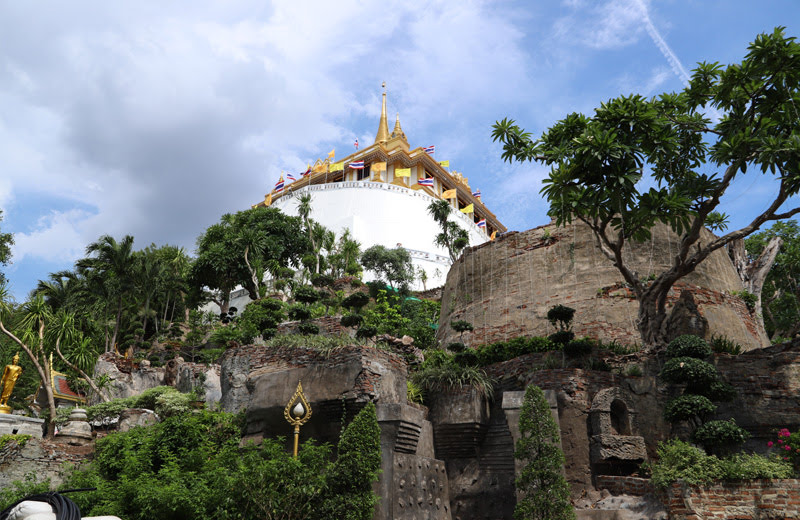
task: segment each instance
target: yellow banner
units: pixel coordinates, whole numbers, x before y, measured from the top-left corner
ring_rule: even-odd
[[[455,189],[451,189],[443,192],[441,196],[443,200],[444,199],[456,198],[456,194],[457,190]]]
[[[338,162],[330,165],[329,172],[333,172],[340,171],[344,169],[344,162],[342,161],[343,162]]]
[[[330,159],[334,158],[335,154],[335,149],[333,149],[329,152],[328,157]]]
[[[461,209],[460,210],[461,212],[466,214],[475,212],[474,211],[474,203],[473,205],[472,203]]]
[[[495,240],[497,231],[493,231],[490,237],[490,240]]]
[[[375,162],[370,165],[370,170],[372,171],[379,172],[386,171],[387,166],[386,162]]]
[[[446,161],[440,161],[439,164],[440,166],[445,167],[449,167],[450,165],[449,160],[444,160]]]
[[[394,173],[395,177],[410,177],[411,172],[411,168],[395,168]]]

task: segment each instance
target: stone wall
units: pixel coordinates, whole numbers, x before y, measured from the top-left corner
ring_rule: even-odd
[[[637,477],[627,476],[600,475],[596,477],[596,483],[597,489],[603,489],[607,490],[613,495],[621,495],[642,496],[655,492],[650,479]]]
[[[51,488],[56,486],[62,482],[61,472],[64,468],[65,463],[76,465],[84,462],[94,450],[94,444],[83,446],[72,446],[41,439],[30,439],[21,447],[14,442],[7,443],[0,451],[0,489],[5,488],[15,481],[24,481],[27,477],[32,476],[39,482],[49,478],[51,483]]]
[[[794,479],[784,480],[761,480],[737,483],[718,483],[704,487],[694,486],[686,486],[676,483],[668,490],[664,500],[669,510],[671,520],[695,520],[718,519],[742,520],[781,519],[800,518],[800,480]]]
[[[442,308],[438,337],[445,345],[459,336],[449,327],[450,321],[463,320],[471,322],[476,330],[463,336],[469,345],[503,341],[518,336],[545,336],[555,331],[546,318],[547,309],[560,303],[576,309],[573,329],[578,336],[587,335],[608,341],[615,340],[628,344],[642,342],[636,326],[638,305],[619,272],[598,248],[589,227],[576,223],[566,227],[544,226],[521,232],[508,233],[493,241],[468,249],[450,269],[442,297]],[[673,289],[667,304],[672,305],[683,290],[691,290],[701,313],[709,322],[708,334],[724,335],[750,349],[768,344],[767,338],[740,298],[731,294],[742,289],[742,284],[725,252],[718,249]],[[664,271],[677,251],[678,239],[666,226],[659,226],[653,230],[653,240],[625,248],[625,259],[642,278]],[[713,235],[705,233],[702,240],[709,240]]]

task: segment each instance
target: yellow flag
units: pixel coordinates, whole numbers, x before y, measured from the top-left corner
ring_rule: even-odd
[[[386,162],[375,162],[370,165],[370,170],[375,172],[379,172],[386,171]]]
[[[333,149],[329,152],[328,157],[330,159],[334,158],[335,154],[335,149]]]
[[[497,231],[493,231],[490,237],[490,240],[495,240]]]
[[[395,168],[394,173],[395,177],[410,177],[411,169],[409,168]]]
[[[340,171],[344,169],[344,165],[343,160],[342,162],[338,162],[330,165],[329,172],[331,172]]]
[[[264,202],[265,206],[270,206],[272,202],[272,193],[270,192],[269,194],[265,196],[265,198]]]
[[[460,210],[461,212],[466,214],[469,213],[473,213],[474,211],[474,203],[473,205],[472,203],[461,209]]]
[[[456,198],[456,194],[457,190],[455,189],[449,189],[451,190],[447,190],[442,193],[441,198],[444,199]]]
[[[446,161],[441,161],[440,160],[439,165],[443,167],[450,167],[449,160],[444,160]]]

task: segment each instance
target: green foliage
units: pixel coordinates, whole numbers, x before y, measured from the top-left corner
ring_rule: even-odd
[[[576,339],[570,341],[564,345],[563,350],[564,354],[568,357],[574,358],[587,356],[591,353],[593,348],[595,345],[594,341],[587,337]]]
[[[364,307],[370,300],[369,295],[363,292],[358,291],[345,298],[342,302],[342,306],[345,308],[350,309],[357,311]]]
[[[434,243],[438,246],[447,250],[452,264],[458,259],[462,250],[469,244],[468,232],[460,226],[454,221],[448,220],[453,209],[447,200],[442,199],[431,202],[427,209],[428,213],[439,226],[441,231],[436,235]]]
[[[411,380],[407,380],[407,400],[412,403],[423,404],[424,400],[424,392],[422,388],[421,388]]]
[[[705,359],[709,357],[712,352],[711,348],[705,340],[695,335],[683,335],[676,338],[670,342],[666,350],[666,355],[668,358],[689,357],[700,359]]]
[[[24,447],[28,440],[29,440],[33,437],[27,434],[4,434],[0,436],[0,451],[8,444],[12,443],[16,445],[20,448]]]
[[[310,280],[311,284],[315,287],[323,288],[332,286],[334,282],[334,278],[330,275],[318,273],[311,274]]]
[[[336,336],[325,336],[315,335],[309,336],[297,334],[282,334],[275,337],[266,342],[267,347],[278,348],[309,348],[325,354],[330,354],[333,350],[356,343],[353,339],[346,335]]]
[[[549,309],[547,313],[547,318],[551,325],[560,331],[569,330],[575,313],[575,309],[559,304]]]
[[[450,351],[456,353],[462,352],[467,348],[465,344],[461,342],[452,342],[448,344],[446,348]]]
[[[224,348],[209,348],[200,350],[197,354],[198,362],[203,363],[208,365],[217,363],[220,357],[224,354],[225,350]]]
[[[478,357],[473,349],[469,349],[454,353],[453,362],[461,366],[480,366],[480,363]]]
[[[319,326],[314,323],[308,322],[302,322],[298,324],[298,330],[300,334],[307,335],[314,335],[318,334],[320,330]]]
[[[311,310],[306,305],[298,304],[292,304],[288,309],[288,317],[292,320],[299,320],[297,321],[308,320],[311,316]]]
[[[504,361],[527,354],[541,352],[546,352],[560,349],[560,346],[553,343],[549,338],[537,337],[517,337],[505,342],[499,342],[491,344],[480,345],[475,351],[479,365],[483,366]]]
[[[721,420],[709,421],[701,426],[694,432],[692,437],[694,441],[700,444],[708,451],[712,453],[722,453],[727,452],[747,441],[750,437],[750,433],[738,426],[733,419],[726,420]]]
[[[364,318],[360,314],[350,313],[352,314],[347,314],[343,316],[340,320],[341,325],[347,327],[357,327],[362,323]]]
[[[244,330],[233,324],[225,326],[221,326],[213,331],[209,338],[209,343],[223,347],[228,347],[232,342],[241,343],[246,343],[245,338]]]
[[[367,271],[372,271],[382,281],[387,283],[394,289],[406,289],[414,278],[414,268],[411,262],[411,256],[405,248],[401,247],[397,247],[393,249],[388,249],[381,245],[374,245],[366,250],[361,256],[361,263]]]
[[[774,449],[774,457],[778,460],[785,461],[792,465],[795,474],[800,474],[800,432],[796,431],[793,433],[787,428],[782,428],[777,432],[775,442],[770,441],[766,444],[769,448]]]
[[[13,235],[9,233],[0,233],[0,266],[7,265],[11,258],[11,247],[14,243]],[[0,284],[5,283],[5,277],[0,270]],[[3,218],[2,214],[2,210],[0,210],[0,221],[1,223]]]
[[[687,391],[690,390],[694,393],[705,396],[706,397],[713,401],[724,402],[733,401],[737,394],[735,388],[727,382],[718,379],[706,385],[695,385],[693,384],[687,387]]]
[[[553,343],[562,346],[562,347],[574,339],[575,335],[572,331],[564,330],[560,330],[547,337]]]
[[[707,362],[696,358],[688,357],[679,357],[670,359],[666,363],[658,376],[666,382],[675,384],[686,383],[696,388],[709,385],[718,379],[716,368],[711,364]]]
[[[490,398],[493,392],[493,387],[491,379],[485,372],[476,366],[468,365],[461,365],[455,362],[453,356],[442,350],[426,351],[426,358],[420,368],[410,376],[410,380],[416,385],[428,393],[436,393],[469,387],[473,387]]]
[[[640,377],[644,374],[641,368],[638,364],[632,364],[627,366],[625,371],[625,375],[629,377]]]
[[[723,335],[718,336],[713,334],[710,341],[711,350],[715,353],[734,355],[740,355],[743,351],[743,347],[734,341],[729,339]]]
[[[293,296],[295,301],[306,304],[311,304],[317,302],[320,298],[320,293],[312,287],[308,286],[301,286],[294,289]]]
[[[758,300],[758,296],[746,290],[739,291],[731,291],[731,295],[737,296],[742,299],[746,306],[749,311],[752,312],[755,310]]]
[[[463,333],[469,331],[474,331],[474,326],[470,322],[463,320],[457,320],[450,323],[450,326],[454,331],[459,332],[461,337],[463,337]]]
[[[279,300],[271,298],[263,298],[249,303],[241,314],[238,320],[239,325],[244,327],[251,325],[257,331],[258,335],[271,337],[279,324],[285,320],[284,303]]]
[[[716,406],[707,398],[701,395],[685,394],[670,400],[667,404],[664,411],[664,419],[672,423],[691,420],[697,418],[704,419],[712,414],[716,410]]]
[[[608,351],[618,355],[626,355],[631,354],[637,352],[641,350],[641,345],[625,345],[621,344],[615,340],[611,340],[613,341],[607,343],[602,341],[598,341],[598,351]]]
[[[375,337],[379,330],[375,327],[366,325],[368,326],[363,326],[359,328],[356,332],[356,338],[361,339],[367,339]]]
[[[372,485],[378,478],[381,463],[380,434],[374,403],[369,402],[343,431],[338,444],[338,458],[329,470],[326,480],[326,489],[319,512],[321,518],[349,520],[371,520],[378,498],[372,490]]]
[[[618,260],[615,265],[632,288],[641,306],[639,328],[646,344],[662,343],[666,333],[659,328],[666,311],[658,305],[680,278],[693,271],[711,252],[755,230],[746,227],[729,233],[719,240],[699,242],[704,225],[722,226],[728,218],[718,212],[729,185],[748,173],[765,174],[773,183],[775,199],[765,204],[757,218],[760,223],[793,214],[794,203],[787,208],[782,204],[800,191],[800,150],[797,145],[798,123],[796,101],[800,95],[800,44],[779,26],[771,33],[760,34],[752,41],[742,62],[723,66],[717,63],[699,63],[686,87],[678,93],[665,93],[649,99],[639,95],[621,96],[601,103],[591,116],[571,113],[535,139],[512,120],[504,119],[494,124],[493,139],[503,144],[503,160],[536,161],[551,168],[542,192],[549,203],[549,213],[560,226],[578,219],[587,222],[597,237]],[[672,263],[651,283],[642,283],[621,255],[629,241],[640,242],[650,239],[653,227],[661,222],[682,238],[681,246],[687,254],[675,255]]]
[[[652,484],[659,489],[665,489],[678,480],[690,485],[707,484],[715,480],[734,481],[760,479],[791,478],[793,469],[787,461],[755,454],[735,454],[721,459],[714,455],[708,455],[701,450],[683,441],[674,439],[659,443],[657,450],[657,462],[652,464]]]
[[[514,511],[514,520],[559,520],[574,519],[575,515],[570,499],[569,487],[561,471],[565,458],[559,446],[560,439],[558,427],[553,418],[547,401],[542,390],[533,384],[526,388],[519,420],[520,438],[516,443],[515,458],[521,461],[523,466],[516,483],[516,489],[521,494]]]

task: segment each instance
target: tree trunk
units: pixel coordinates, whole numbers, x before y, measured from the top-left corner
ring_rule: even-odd
[[[729,244],[728,252],[745,290],[756,296],[755,317],[760,328],[765,331],[762,306],[762,290],[767,276],[774,263],[783,241],[781,237],[773,236],[759,256],[754,261],[748,261],[743,239],[734,240]]]
[[[55,423],[57,411],[56,405],[54,399],[54,395],[51,383],[51,368],[46,359],[43,363],[44,367],[44,372],[46,383],[44,381],[42,386],[45,390],[50,416],[47,427],[46,438],[53,438],[55,435]]]
[[[115,325],[114,330],[111,341],[111,348],[116,351],[117,336],[119,331],[121,318],[122,308],[122,297],[119,298],[117,313],[115,321]]]
[[[653,292],[646,291],[639,299],[638,320],[638,328],[643,342],[643,346],[652,347],[657,347],[666,345],[667,341],[667,334],[664,326],[667,316],[665,308],[659,309],[658,300],[658,296]]]

